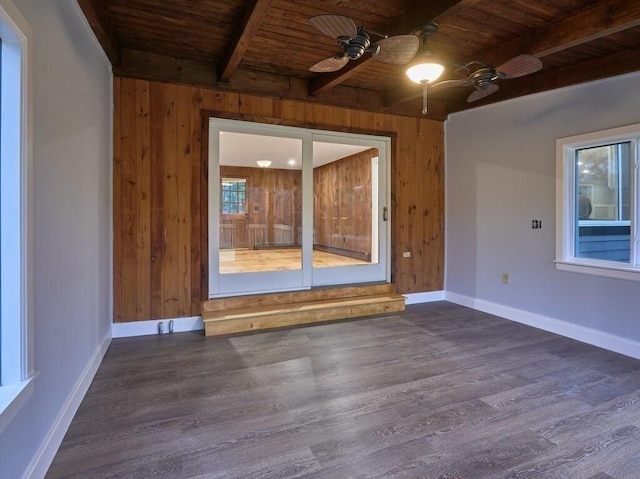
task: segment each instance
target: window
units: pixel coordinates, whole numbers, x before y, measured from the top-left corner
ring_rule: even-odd
[[[556,265],[560,269],[640,281],[640,256],[637,250],[639,216],[638,205],[638,145],[640,141],[640,124],[557,140],[557,172],[558,180]]]
[[[30,227],[30,159],[31,143],[29,123],[30,118],[29,111],[30,100],[28,76],[28,40],[32,37],[28,25],[11,0],[0,0],[0,214],[1,218],[0,237],[0,431],[2,431],[24,403],[33,389],[32,329],[30,312],[29,263]]]
[[[232,178],[223,178],[221,184],[221,196],[222,194],[221,204],[222,214],[245,214],[246,210],[245,206],[246,200],[246,179]]]

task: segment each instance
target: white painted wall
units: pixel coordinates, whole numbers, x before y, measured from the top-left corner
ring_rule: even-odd
[[[111,256],[111,157],[112,87],[110,68],[74,0],[21,0],[15,2],[34,32],[33,58],[34,99],[33,198],[34,220],[33,258],[34,290],[35,367],[39,372],[32,397],[0,436],[0,474],[3,478],[42,477],[110,340],[111,316],[110,284]]]
[[[637,299],[640,292],[640,283],[556,271],[553,262],[555,251],[555,139],[562,137],[640,122],[640,73],[615,78],[504,102],[452,115],[446,124],[446,289],[448,296],[508,311],[513,315],[528,316],[534,323],[541,319],[557,320],[575,331],[586,328],[604,338],[609,335],[635,342],[640,340],[640,316]],[[542,230],[531,230],[531,219],[543,220]],[[510,285],[502,284],[502,272],[510,273]]]

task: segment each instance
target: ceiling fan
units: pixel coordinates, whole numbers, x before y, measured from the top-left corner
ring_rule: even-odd
[[[467,99],[467,103],[479,100],[499,90],[499,85],[495,83],[498,80],[516,78],[534,73],[542,69],[543,65],[541,61],[536,57],[526,54],[521,54],[509,60],[497,67],[478,61],[472,61],[456,69],[455,73],[466,78],[462,79],[446,80],[435,83],[431,86],[431,90],[438,90],[443,88],[459,86],[471,86],[475,88],[475,91],[471,93]]]
[[[392,64],[404,64],[411,60],[419,48],[419,38],[414,35],[404,35],[388,36],[357,26],[351,18],[341,15],[324,14],[309,18],[309,22],[321,32],[326,35],[336,39],[342,53],[336,55],[317,62],[308,69],[311,71],[320,73],[337,71],[344,67],[350,60],[356,60],[360,58],[366,53],[371,53],[373,58],[379,61]],[[377,41],[371,42],[371,35],[382,37]]]

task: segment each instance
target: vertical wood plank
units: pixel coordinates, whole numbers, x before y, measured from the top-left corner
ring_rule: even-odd
[[[165,289],[164,284],[164,254],[165,240],[164,229],[165,225],[164,210],[165,206],[164,187],[164,160],[165,156],[164,141],[164,122],[165,118],[164,97],[164,86],[159,83],[151,82],[150,87],[150,155],[151,166],[150,171],[151,178],[150,182],[151,198],[151,253],[150,276],[150,319],[161,319],[165,317],[164,300]]]
[[[136,258],[137,293],[136,314],[136,320],[143,320],[150,317],[150,267],[151,253],[150,230],[151,215],[150,196],[150,140],[149,117],[149,100],[148,81],[138,79],[135,83],[136,99],[136,129],[137,187]]]
[[[209,139],[208,141],[209,126],[208,119],[202,117],[200,127],[200,204],[200,238],[199,242],[200,264],[200,296],[208,298],[209,294],[209,262],[208,239],[208,217],[209,213],[208,202],[208,157]],[[203,98],[204,108],[209,109],[207,92],[205,88]]]
[[[191,307],[191,228],[190,224],[191,216],[191,176],[192,172],[191,157],[192,142],[191,121],[191,90],[188,86],[178,89],[177,115],[178,119],[177,125],[178,129],[177,170],[177,250],[178,254],[177,259],[178,310],[177,315],[180,317],[189,316]]]
[[[202,108],[209,110],[218,110],[219,108],[216,98],[218,93],[213,90],[209,89],[202,89]]]
[[[203,92],[201,88],[191,88],[191,172],[190,197],[191,206],[190,213],[190,246],[191,276],[190,280],[191,294],[190,316],[196,316],[200,314],[201,302],[208,298],[203,295],[201,285],[201,250],[203,246],[200,239],[201,235],[201,193],[200,189],[202,172],[201,152],[202,144],[201,138],[202,126],[205,122],[200,113],[203,106]]]
[[[136,242],[137,208],[137,180],[136,133],[136,113],[135,109],[136,101],[135,81],[124,81],[121,88],[122,108],[121,138],[122,166],[122,313],[122,321],[132,321],[137,319],[137,253]]]
[[[224,105],[223,110],[227,113],[240,113],[240,95],[237,93],[226,92],[224,96]]]
[[[273,117],[274,115],[274,99],[272,98],[264,97],[262,98],[261,99],[261,105],[262,115],[266,117]]]
[[[122,269],[123,265],[122,250],[122,236],[123,232],[122,223],[122,203],[123,199],[122,194],[122,174],[121,123],[122,107],[121,80],[117,77],[113,77],[113,97],[114,101],[113,120],[113,216],[112,214],[113,227],[113,322],[122,322]]]
[[[177,109],[178,97],[178,85],[164,84],[164,91],[164,186],[164,313],[166,318],[177,317],[178,311],[179,290],[178,257],[178,165],[178,113]]]

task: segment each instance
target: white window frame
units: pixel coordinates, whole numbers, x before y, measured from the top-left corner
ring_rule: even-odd
[[[0,207],[2,222],[0,230],[0,433],[4,430],[27,401],[34,389],[34,377],[32,298],[32,199],[32,82],[30,73],[32,30],[12,0],[0,0],[1,75],[0,92],[1,111],[0,116]]]
[[[638,182],[638,175],[640,135],[640,123],[627,126],[556,139],[556,268],[560,270],[634,281],[640,281],[640,258],[638,246],[638,234],[640,207]],[[575,257],[575,172],[574,163],[576,150],[627,141],[631,142],[631,159],[633,166],[633,173],[631,177],[630,206],[630,221],[616,221],[596,222],[603,225],[617,225],[630,224],[630,264],[612,261]]]

